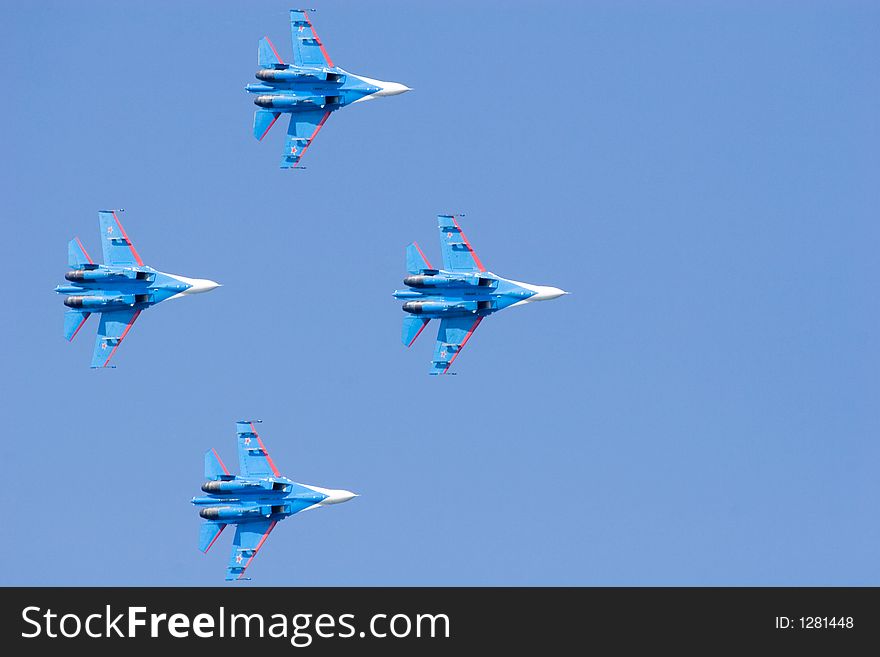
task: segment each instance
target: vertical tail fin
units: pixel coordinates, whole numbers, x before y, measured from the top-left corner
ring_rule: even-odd
[[[256,139],[261,140],[269,131],[280,115],[280,113],[264,109],[260,109],[255,112],[254,117],[253,133]]]
[[[258,52],[258,66],[262,68],[272,68],[284,64],[270,40],[266,36],[259,41]]]
[[[95,265],[89,254],[85,250],[79,238],[75,238],[68,243],[68,264],[71,269],[82,269],[89,265]]]
[[[77,310],[69,309],[65,311],[64,320],[64,338],[71,342],[79,330],[88,318],[91,313],[87,312],[81,312]]]
[[[406,247],[406,265],[408,273],[413,274],[418,274],[425,270],[433,270],[433,268],[416,242],[415,242]]]
[[[226,524],[207,521],[200,526],[199,547],[201,551],[206,553],[211,547],[226,526]]]
[[[204,475],[207,480],[216,480],[226,478],[231,478],[231,475],[215,450],[211,449],[205,453],[204,462]]]
[[[408,347],[411,346],[430,321],[430,319],[408,315],[403,318],[402,335],[402,343]]]

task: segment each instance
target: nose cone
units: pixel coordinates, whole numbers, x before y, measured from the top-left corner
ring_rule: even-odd
[[[328,496],[320,502],[323,505],[331,505],[346,502],[358,496],[358,495],[350,491],[344,490],[337,490],[329,489],[322,491]]]
[[[211,291],[222,285],[209,279],[195,279],[179,277],[184,279],[184,280],[190,287],[183,291],[183,294],[196,294]]]
[[[546,286],[531,286],[536,292],[533,296],[528,299],[528,301],[536,301],[551,300],[569,293],[556,287]]]
[[[377,81],[377,86],[379,86],[380,90],[371,95],[379,97],[392,96],[401,94],[411,90],[410,88],[402,84],[393,82],[387,82]]]

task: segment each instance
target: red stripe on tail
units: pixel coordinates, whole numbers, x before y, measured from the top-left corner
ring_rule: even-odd
[[[261,141],[266,135],[270,130],[279,117],[280,113],[275,115],[273,119],[268,126],[264,132],[259,138],[258,141]]]
[[[227,525],[223,524],[218,531],[215,536],[209,544],[205,549],[204,552],[207,553],[222,533],[224,529],[225,529]]]
[[[428,267],[430,269],[434,269],[425,255],[421,249],[417,242],[413,242],[414,245]]]
[[[279,63],[284,64],[283,60],[278,53],[274,45],[271,41],[267,35],[265,38]]]
[[[421,328],[420,328],[407,346],[408,347],[410,347],[416,340],[424,329],[425,329],[428,324],[430,320],[423,320],[423,324]]]
[[[82,243],[78,237],[75,237],[76,242],[90,264],[94,264],[94,262],[84,247]]]
[[[227,468],[223,462],[219,455],[213,447],[212,451],[215,457],[221,466],[223,470],[226,475],[230,475],[230,474]]]
[[[90,316],[91,313],[83,313],[83,318],[78,326],[71,336],[70,335],[69,341],[72,341]]]

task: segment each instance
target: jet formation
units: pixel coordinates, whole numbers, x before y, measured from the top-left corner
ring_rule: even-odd
[[[349,501],[358,495],[346,490],[337,490],[297,483],[280,475],[254,425],[256,421],[240,421],[236,423],[240,475],[232,475],[213,448],[205,454],[204,476],[207,481],[201,487],[206,496],[193,498],[192,503],[200,508],[199,515],[205,520],[200,529],[199,548],[206,554],[228,524],[236,525],[230,558],[226,572],[226,580],[247,579],[244,574],[278,522],[303,511]]]
[[[96,264],[89,255],[78,237],[70,241],[68,247],[68,263],[70,270],[64,275],[69,284],[57,286],[55,292],[68,295],[65,299],[64,337],[71,342],[92,313],[101,313],[91,366],[93,368],[113,367],[109,363],[142,311],[164,301],[215,289],[221,285],[211,280],[191,278],[179,275],[163,273],[145,265],[120,222],[118,215],[122,210],[99,211],[99,218],[104,264]]]
[[[403,282],[410,289],[394,291],[393,297],[406,301],[401,308],[408,314],[403,319],[402,340],[407,347],[411,347],[432,318],[440,320],[433,358],[429,374],[435,375],[450,374],[449,369],[484,318],[506,308],[557,298],[568,293],[556,287],[534,285],[503,278],[487,271],[463,232],[455,215],[438,215],[441,248],[442,268],[433,268],[416,242],[406,248],[406,264],[408,275]]]
[[[403,84],[382,81],[350,73],[334,64],[317,34],[305,9],[294,9],[289,11],[293,51],[293,63],[285,63],[268,37],[261,38],[258,48],[258,70],[255,77],[261,82],[248,84],[245,89],[256,96],[254,102],[259,108],[254,114],[253,134],[260,142],[282,114],[289,114],[290,118],[280,168],[298,168],[302,158],[331,113],[350,104],[403,93],[411,90]]]
[[[556,287],[534,285],[501,277],[487,270],[462,231],[457,215],[438,215],[443,267],[435,269],[416,242],[406,247],[406,290],[395,290],[393,296],[403,302],[402,342],[410,348],[432,319],[440,320],[429,374],[450,374],[450,368],[485,317],[507,308],[560,297],[568,293]],[[205,453],[203,495],[192,499],[202,520],[198,548],[207,553],[228,524],[236,526],[225,580],[247,579],[245,574],[278,522],[303,511],[349,501],[358,495],[349,491],[297,483],[281,475],[256,430],[257,420],[236,422],[239,474],[231,474],[214,448]],[[261,141],[283,113],[290,117],[280,168],[296,168],[331,113],[352,103],[409,92],[408,86],[352,74],[334,64],[314,28],[306,10],[289,10],[294,59],[286,64],[268,37],[259,40],[257,83],[247,84],[246,91],[255,95],[254,136]],[[209,291],[220,286],[214,281],[164,273],[145,265],[119,220],[120,210],[99,211],[104,264],[94,263],[78,237],[69,242],[67,283],[54,289],[65,297],[64,336],[72,341],[92,313],[101,314],[91,368],[111,367],[111,360],[142,311],[167,300]]]

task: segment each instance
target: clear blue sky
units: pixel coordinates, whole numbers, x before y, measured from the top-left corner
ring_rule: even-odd
[[[255,585],[603,584],[880,584],[878,267],[880,180],[880,8],[872,2],[641,3],[319,2],[313,20],[335,62],[356,73],[410,85],[413,93],[347,108],[331,118],[308,154],[305,171],[278,170],[283,126],[259,144],[251,137],[252,101],[243,90],[256,70],[256,43],[266,33],[289,56],[288,0],[259,2],[33,2],[4,6],[0,23],[3,271],[6,293],[0,339],[4,377],[2,584],[220,585],[231,539],[225,534],[207,557],[197,551],[198,517],[188,500],[200,491],[203,452],[212,446],[234,463],[234,420],[256,417],[279,469],[297,481],[354,490],[363,496],[349,504],[289,519],[279,526],[251,569]],[[405,245],[415,238],[437,259],[436,213],[466,211],[463,227],[486,265],[500,275],[571,290],[572,296],[499,314],[484,322],[448,378],[427,376],[433,331],[407,352],[399,341],[401,310],[389,294],[402,283]],[[98,253],[97,210],[124,206],[125,226],[147,263],[161,270],[221,281],[224,288],[145,312],[108,371],[89,371],[95,319],[69,344],[62,338],[63,303],[51,290],[64,279],[67,240],[76,235]]]

